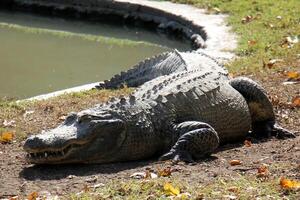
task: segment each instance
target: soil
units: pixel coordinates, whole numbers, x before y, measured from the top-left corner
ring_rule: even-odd
[[[199,161],[194,165],[178,165],[180,172],[173,174],[180,179],[184,179],[193,184],[206,184],[211,182],[218,177],[235,176],[241,174],[245,174],[257,173],[257,168],[262,164],[275,164],[285,166],[289,166],[272,171],[273,176],[279,177],[283,176],[295,179],[300,181],[300,111],[299,107],[293,107],[290,103],[292,98],[300,94],[299,84],[284,85],[286,77],[278,73],[267,72],[262,74],[246,75],[262,84],[268,92],[273,102],[279,124],[295,132],[297,136],[295,139],[280,140],[275,138],[271,138],[258,141],[253,139],[251,147],[246,147],[243,142],[236,144],[230,144],[220,147],[218,151],[212,157]],[[41,165],[37,166],[26,163],[24,159],[25,154],[22,148],[22,142],[15,141],[9,144],[0,144],[0,198],[6,198],[17,195],[24,196],[34,191],[48,191],[52,194],[62,195],[66,195],[72,192],[77,193],[83,190],[84,185],[94,185],[100,183],[104,184],[111,180],[122,180],[131,179],[129,176],[135,172],[145,171],[145,169],[169,166],[169,162],[163,163],[157,162],[155,158],[151,160],[132,162],[98,165],[55,165],[45,166]],[[59,116],[63,116],[72,109],[78,110],[83,107],[87,107],[91,104],[96,102],[95,98],[90,102],[77,107],[72,105],[78,105],[75,96],[72,102],[67,102],[69,110],[58,111],[57,109],[63,106],[56,103],[47,103],[43,102],[34,108],[35,112],[30,116],[32,120],[27,120],[27,122],[22,122],[23,111],[11,117],[16,118],[18,126],[23,125],[22,130],[27,133],[33,130],[38,131],[42,129],[52,127],[60,122]],[[228,162],[233,159],[240,159],[244,164],[237,166],[231,166]]]

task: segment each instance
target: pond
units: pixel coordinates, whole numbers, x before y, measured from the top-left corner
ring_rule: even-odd
[[[1,57],[0,62],[0,98],[5,97],[21,99],[68,88],[89,83],[101,81],[109,78],[115,74],[127,69],[143,59],[155,55],[173,48],[181,50],[186,50],[190,48],[189,44],[168,38],[164,35],[137,28],[129,28],[125,26],[118,26],[96,23],[33,15],[16,12],[6,12],[0,11],[0,53]]]

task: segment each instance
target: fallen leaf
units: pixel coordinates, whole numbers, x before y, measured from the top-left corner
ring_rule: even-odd
[[[300,96],[297,96],[293,98],[292,101],[292,106],[295,107],[300,107]]]
[[[257,41],[255,40],[248,40],[248,42],[247,42],[249,46],[253,46],[257,44]]]
[[[191,199],[191,194],[187,193],[182,193],[178,195],[177,195],[175,199],[178,200],[182,200]]]
[[[9,143],[13,140],[14,134],[13,132],[3,132],[0,136],[0,142],[3,143]]]
[[[269,176],[269,171],[267,165],[261,165],[257,170],[257,177],[261,178],[265,178]]]
[[[232,160],[229,162],[231,166],[240,165],[243,163],[239,160],[233,159],[235,160]]]
[[[239,188],[237,187],[232,187],[228,188],[229,193],[230,192],[237,193],[239,192]]]
[[[180,189],[177,187],[173,187],[170,183],[166,182],[168,183],[165,183],[163,187],[165,194],[169,195],[170,196],[176,196],[180,194]]]
[[[300,73],[296,71],[290,71],[286,73],[287,77],[291,80],[296,80],[300,78]]]
[[[158,171],[158,175],[161,177],[167,177],[171,176],[172,172],[172,171],[171,167],[166,167],[168,168],[160,169],[156,170]]]
[[[287,179],[283,177],[280,180],[280,185],[283,189],[292,190],[296,190],[300,189],[300,182],[298,181]]]
[[[245,24],[251,22],[253,20],[253,16],[249,15],[248,15],[244,17],[243,17],[241,21],[244,25]]]
[[[281,59],[271,59],[266,63],[264,62],[263,64],[265,68],[267,66],[270,70],[276,63],[283,62],[283,60]]]
[[[250,140],[246,140],[245,139],[244,144],[246,147],[251,147],[252,146],[252,142]]]
[[[38,193],[37,192],[33,192],[31,193],[27,196],[27,200],[36,200],[38,196]]]
[[[216,7],[215,6],[212,10],[217,14],[221,12],[222,11],[218,8]]]

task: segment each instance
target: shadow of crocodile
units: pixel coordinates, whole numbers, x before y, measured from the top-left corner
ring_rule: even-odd
[[[151,164],[155,162],[155,160],[146,160],[142,161],[137,161],[117,163],[105,164],[73,164],[51,165],[31,165],[28,167],[23,168],[23,170],[19,173],[19,177],[32,181],[35,180],[49,180],[62,179],[66,178],[70,175],[81,177],[99,174],[112,174],[127,170],[144,167]]]

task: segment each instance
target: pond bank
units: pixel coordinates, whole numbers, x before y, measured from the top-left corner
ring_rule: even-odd
[[[230,29],[225,22],[226,15],[220,14],[207,14],[205,10],[186,5],[167,2],[156,1],[118,0],[92,0],[82,1],[76,0],[74,1],[62,0],[5,0],[0,2],[0,7],[5,9],[35,13],[51,16],[56,16],[79,19],[86,20],[112,22],[122,24],[130,24],[160,31],[172,35],[189,40],[193,49],[197,49],[200,51],[204,51],[216,57],[229,58],[233,57],[232,51],[237,47],[236,36],[232,33],[230,33]],[[90,89],[94,86],[88,85],[80,87],[86,89]],[[53,94],[59,94],[62,92],[57,92]],[[68,93],[74,90],[67,90]],[[54,95],[49,93],[49,97]],[[47,97],[47,95],[42,97]]]

